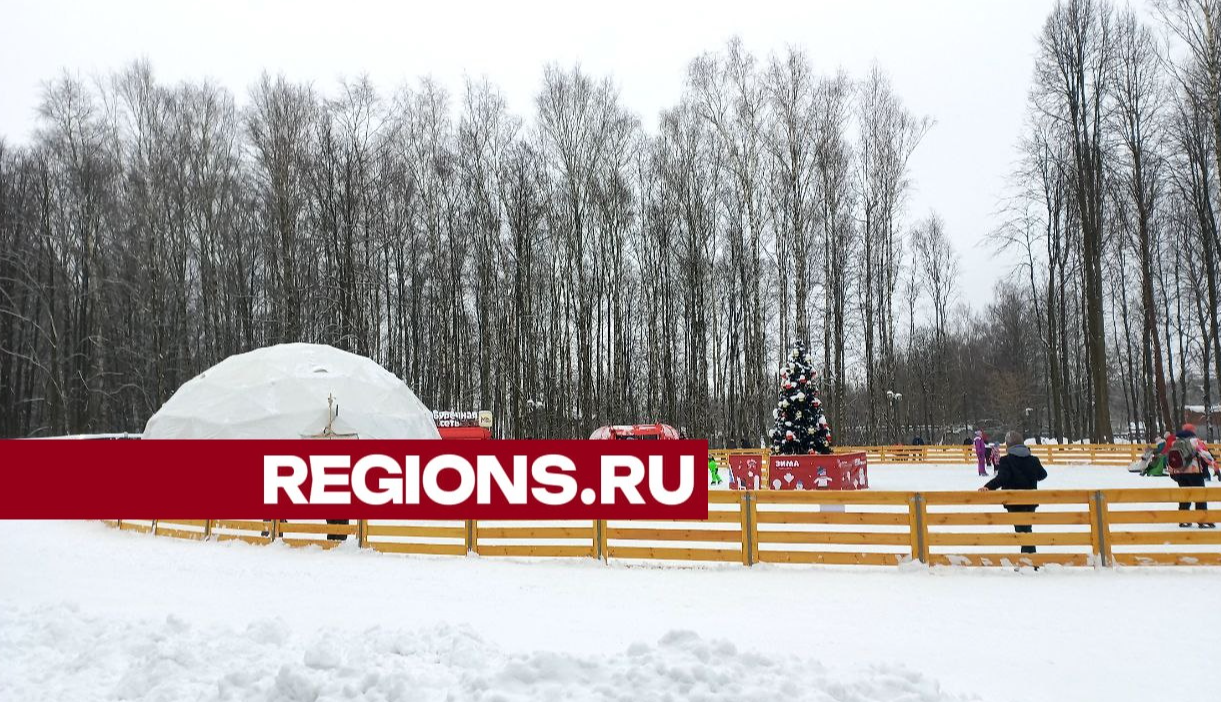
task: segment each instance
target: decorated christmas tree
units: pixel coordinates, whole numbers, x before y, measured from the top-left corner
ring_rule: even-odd
[[[796,342],[780,375],[780,388],[778,405],[774,411],[775,427],[772,432],[772,450],[774,454],[793,455],[817,453],[824,454],[832,453],[830,429],[817,396],[816,375],[811,358],[802,342]]]

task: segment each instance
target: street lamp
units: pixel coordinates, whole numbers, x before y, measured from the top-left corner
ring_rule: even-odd
[[[888,389],[885,394],[889,401],[892,415],[892,443],[899,443],[897,436],[899,429],[899,414],[898,410],[899,404],[902,399],[902,394]]]

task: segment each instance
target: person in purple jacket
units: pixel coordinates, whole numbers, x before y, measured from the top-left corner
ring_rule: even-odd
[[[986,456],[987,448],[986,441],[981,430],[976,430],[973,443],[977,458],[978,472],[979,477],[988,475],[986,468]]]

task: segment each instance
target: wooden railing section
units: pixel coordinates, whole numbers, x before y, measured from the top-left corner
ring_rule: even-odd
[[[973,464],[977,461],[973,447],[968,445],[931,445],[919,446],[897,445],[882,445],[878,446],[836,446],[835,453],[865,452],[869,464]],[[1138,459],[1148,446],[1143,444],[1066,444],[1060,445],[1045,444],[1027,446],[1046,465],[1079,463],[1101,465],[1127,465]],[[762,455],[766,464],[770,457],[770,451],[766,449],[713,449],[709,451],[722,467],[726,466],[731,455]],[[1001,446],[1001,455],[1006,449]]]
[[[1197,528],[1196,523],[1221,523],[1221,509],[1194,510],[1196,503],[1221,503],[1221,488],[1005,491],[988,492],[816,491],[751,491],[710,493],[708,519],[680,521],[612,521],[519,522],[465,521],[397,523],[363,519],[349,524],[272,520],[116,520],[109,523],[122,529],[178,538],[333,548],[342,544],[384,552],[439,556],[540,557],[743,563],[801,563],[884,566],[910,563],[971,566],[1063,565],[1068,566],[1221,565],[1221,530]],[[1037,505],[1036,511],[1007,511],[1006,506]],[[1031,525],[1031,533],[1015,533],[1014,525]],[[1021,546],[1036,546],[1037,554],[1019,553]],[[1190,502],[1191,509],[1179,510],[1179,502]]]

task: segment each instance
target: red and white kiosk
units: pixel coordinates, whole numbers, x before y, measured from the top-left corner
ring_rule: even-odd
[[[441,439],[462,440],[489,440],[493,437],[491,432],[493,419],[491,411],[482,410],[478,411],[433,411],[433,417]]]
[[[636,425],[618,425],[604,426],[595,430],[589,438],[593,440],[677,440],[681,438],[681,433],[672,426],[664,424],[638,424]]]

